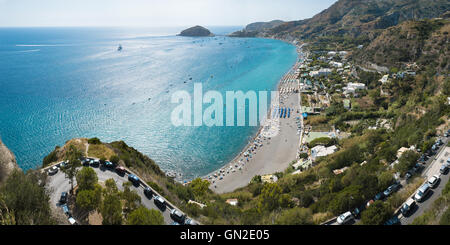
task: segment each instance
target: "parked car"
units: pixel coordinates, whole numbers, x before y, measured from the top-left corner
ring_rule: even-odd
[[[100,165],[100,161],[98,160],[91,160],[90,165],[90,166],[95,167],[99,167]]]
[[[404,216],[406,215],[415,207],[416,203],[414,199],[410,198],[403,204],[403,205],[400,211],[401,211],[401,212]]]
[[[149,187],[145,187],[144,189],[144,193],[146,197],[147,195],[147,198],[151,199],[153,197],[153,193],[151,189]]]
[[[337,219],[337,223],[341,225],[344,224],[348,223],[349,222],[354,219],[354,218],[350,211],[349,211],[345,213],[340,215]]]
[[[438,175],[436,175],[432,176],[431,178],[429,178],[427,182],[431,188],[434,188],[437,184],[439,182],[440,178]]]
[[[442,174],[446,174],[448,169],[448,166],[445,164],[443,164],[440,169],[440,173]]]
[[[128,175],[128,180],[134,184],[134,185],[138,185],[140,184],[140,180],[136,175],[132,174]]]
[[[82,161],[82,165],[86,167],[89,167],[90,161],[89,159],[85,159],[83,160]]]
[[[70,217],[71,216],[68,206],[65,204],[61,206],[62,209],[64,213],[65,214]]]
[[[105,161],[104,165],[106,168],[110,168],[110,169],[114,168],[114,164],[113,163],[109,161]]]
[[[397,216],[395,216],[393,217],[387,221],[386,221],[384,225],[400,225],[401,223]]]
[[[68,193],[66,192],[62,192],[61,195],[59,202],[62,204],[63,204],[67,203]]]
[[[416,173],[417,173],[421,170],[422,170],[424,166],[422,164],[418,163],[415,163],[417,164],[413,167],[412,171]]]
[[[375,201],[380,200],[381,200],[385,197],[383,193],[381,192],[377,194],[376,194],[373,200]]]
[[[425,198],[430,191],[431,189],[429,185],[427,184],[429,183],[424,183],[426,184],[422,185],[416,193],[414,197],[415,200],[420,202],[421,201]]]
[[[187,218],[185,222],[185,225],[198,225],[198,224],[195,220],[188,218]]]
[[[53,175],[57,173],[59,169],[58,168],[57,166],[54,166],[48,169],[48,175]]]
[[[396,183],[392,185],[387,188],[383,193],[385,197],[387,197],[398,190],[400,187],[400,183]]]
[[[166,208],[166,204],[165,200],[161,197],[160,196],[156,196],[155,198],[154,196],[154,202],[159,208],[164,209]]]
[[[69,219],[68,220],[71,225],[78,225],[78,224],[74,218],[73,217],[69,217]]]
[[[126,171],[127,170],[123,167],[121,166],[117,166],[119,167],[116,167],[116,172],[120,175],[124,175]]]
[[[407,171],[405,175],[405,179],[407,180],[411,178],[413,174],[411,170]]]
[[[186,217],[186,215],[182,213],[182,212],[175,209],[172,209],[170,213],[171,218],[175,221],[181,224],[184,224]]]

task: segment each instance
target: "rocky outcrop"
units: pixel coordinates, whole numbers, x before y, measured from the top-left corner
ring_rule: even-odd
[[[246,26],[243,30],[235,32],[229,35],[231,37],[255,37],[259,35],[263,35],[264,31],[277,27],[285,23],[284,21],[278,20],[272,20],[274,21],[266,22],[258,22],[252,23]]]
[[[16,162],[15,156],[14,155],[3,143],[0,138],[0,183],[4,182],[9,175],[14,169],[18,169],[19,168]]]
[[[192,27],[182,31],[179,35],[179,36],[196,37],[202,37],[215,36],[209,30],[201,26],[196,26]]]

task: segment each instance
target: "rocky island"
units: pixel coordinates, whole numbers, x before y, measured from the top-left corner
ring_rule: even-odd
[[[210,37],[215,35],[212,33],[207,29],[201,26],[195,26],[193,27],[192,27],[182,31],[178,36],[195,37]]]

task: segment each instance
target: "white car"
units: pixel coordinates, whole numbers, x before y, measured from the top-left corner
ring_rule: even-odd
[[[437,175],[436,175],[432,176],[432,177],[428,179],[428,183],[431,188],[434,188],[439,181],[440,179],[441,178]]]
[[[429,193],[431,188],[430,187],[428,183],[424,183],[426,184],[422,185],[416,193],[414,197],[415,200],[420,202],[421,201],[422,201],[425,196]]]
[[[71,225],[77,225],[78,224],[74,218],[70,217],[68,220]]]
[[[337,223],[341,225],[347,223],[352,220],[354,219],[354,218],[350,211],[349,211],[345,213],[340,215],[337,219]]]
[[[48,171],[48,174],[51,175],[53,175],[57,173],[59,169],[57,166],[55,166],[51,167]]]

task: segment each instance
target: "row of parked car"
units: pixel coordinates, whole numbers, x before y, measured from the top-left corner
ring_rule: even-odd
[[[354,209],[353,211],[349,211],[342,214],[337,218],[337,223],[341,225],[350,223],[350,222],[354,221],[354,219],[359,217],[362,211],[363,211],[373,203],[376,201],[385,199],[386,198],[391,195],[402,187],[400,183],[399,182],[395,182],[395,183],[389,186],[386,190],[375,195],[373,199],[369,200],[366,204]],[[390,223],[395,224],[395,222],[391,221],[389,221]]]
[[[352,222],[355,218],[359,217],[360,213],[366,208],[370,206],[373,202],[378,200],[382,200],[397,191],[402,187],[400,183],[397,182],[390,186],[383,192],[376,194],[374,198],[366,203],[366,205],[356,208],[352,211],[346,212],[337,217],[337,224],[346,224]],[[421,186],[414,196],[414,197],[407,200],[403,205],[400,211],[404,216],[409,214],[414,208],[416,204],[416,201],[422,201],[430,192],[431,188],[434,188],[440,180],[440,176],[436,175],[430,178],[425,184]],[[405,178],[408,179],[416,173],[420,172],[424,167],[421,163],[425,163],[429,158],[431,156],[435,154],[444,143],[440,137],[433,145],[430,151],[421,155],[417,164],[405,174]],[[441,174],[446,174],[450,166],[450,158],[441,166],[440,171]],[[397,216],[396,216],[386,222],[385,225],[390,225],[399,224],[400,222]],[[450,128],[445,134],[444,132],[444,137],[450,137]]]
[[[96,159],[91,158],[87,158],[82,161],[83,166],[99,167],[99,166],[107,168],[113,170],[121,176],[125,176],[127,172],[125,168],[121,166],[116,166],[111,161],[106,161],[103,163]],[[174,220],[173,225],[198,225],[195,221],[189,218],[183,213],[174,208],[170,213],[171,218]],[[144,189],[144,194],[149,200],[153,198],[155,204],[162,212],[167,208],[167,204],[165,200],[160,196],[155,193],[147,186],[143,185]],[[128,173],[128,179],[135,187],[139,187],[142,184],[140,178],[133,174]]]
[[[431,193],[431,189],[435,188],[440,181],[440,177],[439,175],[435,175],[430,178],[419,188],[413,197],[408,199],[402,206],[400,210],[403,216],[408,216],[415,208],[417,204],[416,202],[421,202]]]
[[[61,195],[59,202],[60,206],[62,209],[64,213],[68,218],[68,222],[72,225],[79,225],[73,217],[71,213],[67,204],[68,198],[68,193],[66,192],[62,192]]]

